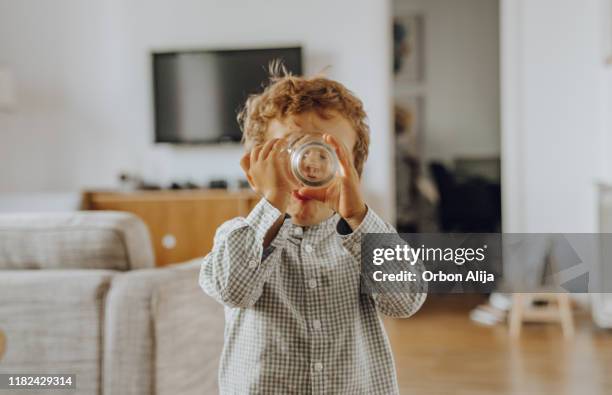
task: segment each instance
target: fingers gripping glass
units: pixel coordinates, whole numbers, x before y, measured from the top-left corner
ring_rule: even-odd
[[[303,185],[311,187],[323,187],[329,184],[334,178],[338,169],[338,160],[335,152],[333,148],[324,142],[322,136],[314,135],[303,136],[290,142],[288,150],[290,155],[290,166],[293,174]]]

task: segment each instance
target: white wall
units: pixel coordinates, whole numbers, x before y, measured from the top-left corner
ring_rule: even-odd
[[[500,100],[499,77],[499,4],[498,0],[394,0],[394,13],[401,16],[410,13],[422,14],[425,19],[425,82],[408,87],[396,85],[396,95],[421,94],[425,99],[425,125],[424,153],[426,160],[437,160],[450,161],[457,156],[495,157],[500,154]]]
[[[216,177],[238,177],[242,175],[237,161],[242,150],[237,147],[177,148],[152,145],[152,127],[149,50],[163,48],[249,47],[301,42],[305,48],[306,73],[314,73],[331,64],[329,76],[344,83],[362,98],[369,114],[372,131],[371,156],[364,175],[364,188],[372,206],[390,221],[394,217],[391,143],[390,8],[388,1],[355,0],[315,1],[304,2],[275,0],[263,2],[230,0],[222,2],[211,0],[114,0],[98,1],[62,0],[43,2],[36,0],[0,0],[0,65],[14,71],[17,88],[17,104],[15,113],[0,115],[0,158],[0,193],[76,190],[85,187],[113,186],[120,170],[140,172],[152,181],[166,182],[172,179],[191,179],[200,182]]]
[[[603,66],[604,53],[602,43],[605,35],[603,5],[606,0],[503,0],[502,8],[503,150],[503,184],[504,230],[510,232],[595,232],[597,228],[597,200],[595,183],[612,175],[610,164],[610,124],[605,121],[612,105],[606,98],[604,81],[611,71]]]

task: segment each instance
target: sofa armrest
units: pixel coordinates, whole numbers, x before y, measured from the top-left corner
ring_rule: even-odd
[[[107,300],[106,309],[104,360],[104,394],[171,394],[182,395],[208,393],[217,393],[217,380],[218,362],[223,343],[224,320],[222,307],[200,290],[198,280],[201,258],[194,261],[164,268],[139,270],[125,273],[114,278]]]
[[[148,229],[144,222],[133,214],[125,212],[103,211],[52,213],[0,214],[0,269],[20,270],[47,269],[75,270],[86,269],[111,270],[128,270],[154,267],[154,255]]]

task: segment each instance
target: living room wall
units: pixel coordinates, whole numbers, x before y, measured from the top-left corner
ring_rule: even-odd
[[[609,30],[605,30],[606,12],[606,0],[502,0],[502,145],[504,230],[508,232],[542,232],[589,233],[598,231],[598,215],[597,182],[612,180],[612,168],[610,164],[610,143],[612,136],[609,89],[603,83],[610,80],[612,69],[604,64]]]
[[[0,193],[31,195],[44,192],[74,193],[85,187],[114,187],[120,171],[140,173],[153,182],[166,183],[171,180],[204,182],[212,178],[234,178],[242,176],[237,162],[242,150],[239,146],[179,148],[153,145],[149,53],[152,49],[242,47],[300,43],[305,46],[305,73],[314,74],[331,65],[327,75],[344,83],[362,98],[369,114],[373,138],[370,158],[364,176],[364,188],[373,207],[389,220],[393,219],[393,191],[390,102],[390,7],[388,1],[351,0],[296,2],[277,0],[262,2],[232,0],[221,2],[210,0],[148,0],[85,2],[78,0],[60,0],[49,2],[23,0],[0,3],[0,65],[13,73],[17,88],[17,103],[13,112],[0,114],[1,146]]]

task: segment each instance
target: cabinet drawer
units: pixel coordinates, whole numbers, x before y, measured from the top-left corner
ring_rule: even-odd
[[[218,191],[209,193],[197,192],[190,194],[183,192],[161,192],[142,192],[131,194],[89,193],[84,208],[96,210],[113,210],[130,212],[140,217],[148,227],[155,253],[157,266],[179,263],[195,258],[204,256],[212,249],[213,241],[216,230],[223,222],[238,216],[246,216],[251,209],[258,201],[255,195],[243,193],[223,193]]]

